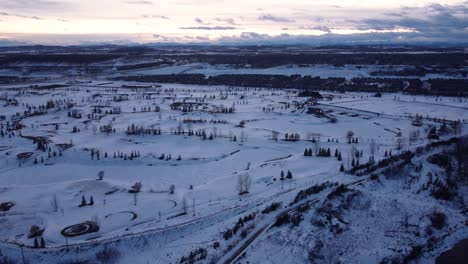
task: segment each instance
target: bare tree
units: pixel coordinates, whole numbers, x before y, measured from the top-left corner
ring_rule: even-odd
[[[55,213],[56,212],[57,212],[59,208],[59,202],[56,194],[54,194],[51,200],[51,206]]]
[[[238,176],[237,189],[239,191],[239,195],[249,193],[250,188],[252,183],[250,175],[247,173],[243,174],[241,174]]]
[[[377,144],[375,139],[371,139],[370,142],[369,146],[370,154],[373,155],[374,155],[377,149]]]
[[[414,130],[413,130],[409,132],[409,136],[408,139],[410,144],[414,144],[420,137],[420,130],[418,129]]]
[[[277,141],[278,141],[279,134],[280,133],[276,131],[272,131],[272,140]]]
[[[102,225],[101,224],[100,218],[97,214],[93,216],[91,220],[93,222],[98,226]]]
[[[96,176],[98,176],[98,180],[101,181],[103,180],[104,176],[104,171],[99,171],[98,175]]]
[[[346,137],[349,143],[351,142],[351,138],[354,136],[354,132],[350,130],[348,130],[346,134]]]
[[[405,145],[405,141],[404,137],[401,137],[401,136],[397,138],[396,143],[396,149],[399,150],[403,149]]]
[[[139,193],[141,191],[142,187],[142,183],[140,182],[136,182],[135,184],[131,186],[132,191],[135,193]]]
[[[182,209],[184,214],[187,214],[188,210],[188,204],[186,196],[185,198],[184,196],[181,203]]]
[[[243,130],[242,129],[240,136],[240,141],[242,142],[246,142],[247,140],[247,133]]]
[[[320,140],[319,142],[318,140],[314,142],[313,145],[315,155],[317,156],[319,152],[320,146]]]

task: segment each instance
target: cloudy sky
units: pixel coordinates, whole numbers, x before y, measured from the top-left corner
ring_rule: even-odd
[[[468,43],[468,1],[450,0],[322,0],[0,0],[0,44],[16,43],[55,44],[127,43],[170,42],[190,43],[194,42],[225,43],[335,43]]]

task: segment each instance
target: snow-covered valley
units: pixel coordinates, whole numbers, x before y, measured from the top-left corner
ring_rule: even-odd
[[[466,161],[468,109],[467,98],[388,93],[319,91],[304,95],[303,89],[286,89],[207,85],[190,85],[116,80],[112,77],[133,73],[140,75],[198,73],[218,75],[240,71],[247,75],[253,70],[194,66],[121,71],[104,76],[85,75],[77,79],[58,75],[36,83],[19,83],[0,86],[0,256],[15,263],[192,263],[282,263],[286,257],[289,263],[384,263],[412,261],[432,264],[439,255],[467,237],[466,207],[467,197]],[[351,67],[339,69],[322,66],[307,68],[285,66],[253,71],[257,74],[311,75],[315,72],[322,77],[363,77],[364,68]]]

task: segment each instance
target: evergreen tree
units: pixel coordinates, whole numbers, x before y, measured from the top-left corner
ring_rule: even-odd
[[[83,194],[81,204],[80,206],[83,207],[81,206],[86,206],[87,204],[86,200],[84,196]]]
[[[94,205],[94,200],[92,195],[90,198],[89,206],[90,205]]]
[[[288,179],[292,179],[292,173],[288,170],[286,178]]]
[[[340,172],[344,172],[345,170],[344,166],[342,163],[340,167]]]

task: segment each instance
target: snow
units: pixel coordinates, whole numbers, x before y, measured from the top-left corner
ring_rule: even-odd
[[[364,93],[329,94],[335,98],[331,101],[323,100],[316,105],[338,119],[336,123],[306,113],[306,109],[284,108],[284,102],[304,102],[307,98],[298,98],[293,91],[230,87],[163,84],[161,88],[150,88],[151,95],[133,89],[119,88],[134,83],[121,82],[99,85],[103,80],[90,79],[91,83],[75,83],[71,86],[38,92],[20,85],[2,88],[1,94],[18,100],[18,106],[6,105],[3,100],[0,111],[9,120],[16,112],[23,113],[26,105],[40,106],[51,100],[61,100],[75,103],[74,109],[82,112],[82,120],[67,116],[68,109],[56,107],[48,110],[47,114],[22,118],[22,136],[42,136],[48,138],[52,152],[60,150],[56,144],[73,143],[72,148],[62,150],[63,155],[48,156],[48,151],[39,151],[31,140],[17,135],[0,137],[0,202],[12,201],[16,204],[10,211],[0,213],[0,248],[3,255],[20,259],[19,245],[25,245],[26,257],[37,263],[55,263],[62,259],[73,260],[94,258],[94,254],[108,245],[116,248],[122,253],[119,263],[175,262],[198,246],[209,247],[209,256],[223,256],[222,251],[211,248],[213,241],[221,241],[223,250],[227,247],[220,233],[235,223],[239,217],[262,209],[273,201],[282,201],[285,206],[298,191],[310,185],[327,181],[351,183],[357,178],[339,172],[340,165],[350,166],[348,155],[353,145],[347,143],[346,131],[353,130],[360,143],[356,146],[364,152],[362,160],[367,161],[370,156],[369,146],[372,139],[377,141],[376,160],[383,159],[385,151],[396,150],[397,133],[405,137],[415,130],[420,130],[421,136],[414,142],[405,141],[405,148],[412,149],[429,143],[425,135],[430,126],[441,124],[431,119],[424,119],[422,128],[411,125],[416,114],[450,120],[462,120],[465,124],[461,133],[466,134],[467,102],[451,98],[386,94],[379,99]],[[349,212],[351,230],[336,242],[324,235],[334,248],[346,244],[341,261],[352,263],[373,263],[391,253],[383,249],[400,242],[379,233],[381,228],[390,229],[401,217],[401,212],[413,211],[412,222],[436,208],[446,212],[455,226],[462,217],[454,208],[446,208],[428,197],[401,190],[398,182],[386,181],[366,186],[355,186],[371,204],[369,211]],[[247,252],[247,259],[252,263],[263,263],[265,255],[270,263],[280,263],[288,252],[293,252],[290,262],[305,263],[308,255],[296,245],[311,246],[311,236],[300,232],[313,228],[307,219],[304,227],[291,230],[282,228],[268,230]],[[183,65],[142,71],[138,74],[198,73],[220,74],[235,71],[265,74],[317,74],[324,76],[362,74],[362,69],[349,68],[338,70],[323,66],[301,68],[288,66],[262,70],[218,68],[205,70],[206,65]],[[184,100],[204,99],[210,111],[214,106],[236,107],[235,114],[212,113],[202,109],[187,113],[171,110],[170,104]],[[98,218],[101,229],[96,233],[66,239],[59,233],[64,227]],[[315,148],[311,138],[320,139],[320,147],[341,150],[344,159],[302,156],[305,148]],[[39,225],[45,228],[44,236],[47,246],[45,250],[31,249],[33,240],[27,238],[30,225]],[[131,124],[161,128],[162,135],[129,136],[124,133]],[[173,134],[180,125],[184,129],[205,129],[207,134],[215,134],[214,140],[203,140],[199,137]],[[248,173],[253,180],[249,194],[240,197],[236,188],[238,175]],[[118,115],[104,114],[99,119],[87,120],[95,105],[105,105],[105,110],[120,106],[123,112]],[[113,159],[114,152],[141,153],[135,160]],[[135,196],[127,191],[136,181],[143,184],[142,192]],[[302,139],[296,142],[282,141],[286,133],[299,133]],[[282,186],[279,176],[282,170],[292,172],[294,176]],[[275,218],[273,214],[255,219],[259,227]],[[88,200],[93,195],[95,205],[78,207],[83,195]],[[99,127],[110,124],[117,131],[108,135],[99,131]],[[127,94],[130,100],[119,102],[112,100],[116,94]],[[140,112],[140,108],[161,106],[161,112]],[[32,156],[26,160],[18,160],[16,154],[32,151]],[[206,123],[185,124],[183,119],[207,119]],[[188,204],[188,214],[175,217],[183,211],[182,202],[185,198]],[[92,158],[90,149],[100,150],[100,159]],[[55,194],[59,203],[58,210],[53,209],[51,201]],[[158,159],[161,154],[171,154],[172,159],[167,161]],[[272,141],[272,131],[278,131],[280,140]],[[96,180],[99,171],[106,172],[103,181]],[[226,124],[212,124],[209,120],[227,120]],[[449,238],[466,234],[466,227]],[[175,195],[168,192],[170,185],[175,185]],[[275,107],[274,112],[263,111],[263,107]],[[349,244],[356,236],[361,236],[354,246]],[[68,245],[75,254],[67,254],[64,250]],[[21,87],[25,93],[17,93],[12,87]],[[247,121],[244,128],[239,127],[240,121]],[[45,160],[34,165],[34,158]],[[321,230],[312,237],[321,237]],[[221,94],[228,94],[227,99],[222,99]],[[72,133],[74,127],[82,132]],[[132,220],[132,212],[138,216]]]

